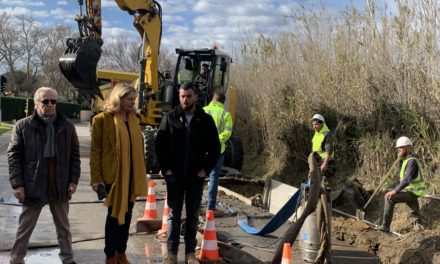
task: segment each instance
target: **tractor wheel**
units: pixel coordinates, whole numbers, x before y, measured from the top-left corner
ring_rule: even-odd
[[[243,146],[241,141],[238,137],[232,136],[231,137],[228,141],[227,140],[224,161],[224,166],[230,167],[236,169],[240,171],[242,167],[243,163]]]
[[[143,130],[144,142],[145,162],[147,173],[151,174],[155,174],[159,173],[160,169],[155,151],[155,139],[157,131],[157,129],[152,129],[151,127],[147,127],[147,128]]]

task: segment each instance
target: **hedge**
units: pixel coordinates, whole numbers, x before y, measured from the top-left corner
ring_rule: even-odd
[[[2,121],[12,121],[13,119],[18,120],[22,118],[26,117],[25,107],[27,102],[29,111],[28,115],[32,114],[34,106],[33,98],[27,98],[4,96],[0,96],[1,104],[1,115]],[[65,102],[57,102],[57,111],[61,112],[67,117],[71,119],[78,119],[80,115],[80,110],[81,106],[78,104],[69,103]]]

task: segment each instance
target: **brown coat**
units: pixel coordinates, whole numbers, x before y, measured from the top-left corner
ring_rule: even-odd
[[[116,131],[112,113],[101,112],[93,118],[93,124],[91,145],[90,162],[91,184],[103,182],[106,184],[112,184],[115,180],[119,170],[118,166],[119,154],[116,150]]]
[[[142,133],[139,127],[139,120],[134,113],[129,113],[127,121],[124,121],[119,113],[112,114],[107,112],[103,112],[94,117],[93,121],[90,163],[92,184],[102,182],[113,185],[104,203],[107,206],[112,206],[112,211],[111,216],[117,218],[120,225],[125,224],[125,215],[128,209],[128,201],[134,202],[137,196],[147,195],[147,184],[146,171],[144,162],[143,141]]]

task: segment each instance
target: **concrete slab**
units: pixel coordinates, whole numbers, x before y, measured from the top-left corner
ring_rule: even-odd
[[[289,185],[283,183],[275,180],[270,180],[269,190],[268,195],[268,204],[265,206],[268,207],[271,214],[276,214],[282,207],[295,193],[298,189],[296,187]],[[293,221],[294,219],[294,215],[292,215],[289,219],[289,221]]]

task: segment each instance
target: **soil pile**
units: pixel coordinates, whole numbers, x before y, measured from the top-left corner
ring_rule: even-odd
[[[353,219],[347,219],[340,217],[333,217],[333,231],[339,241],[343,241],[358,248],[366,250],[375,254],[379,257],[384,264],[397,264],[401,263],[410,264],[440,263],[440,232],[427,230],[417,232],[413,231],[407,233],[400,238],[394,235],[377,231],[360,221]]]

